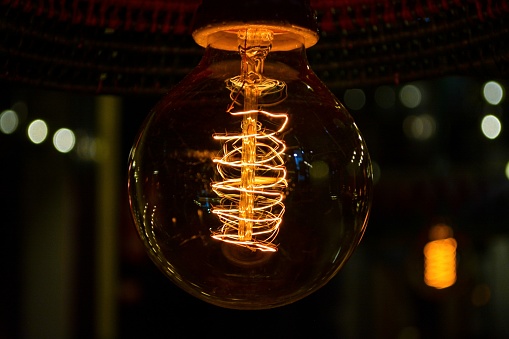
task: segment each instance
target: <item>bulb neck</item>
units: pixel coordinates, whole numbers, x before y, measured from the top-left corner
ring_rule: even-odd
[[[316,16],[309,4],[309,0],[241,0],[203,0],[201,5],[198,9],[193,34],[196,43],[203,47],[207,47],[211,41],[210,36],[214,34],[215,47],[227,50],[236,50],[237,31],[252,28],[271,30],[275,36],[274,50],[289,50],[297,48],[290,41],[286,41],[287,36],[298,36],[306,48],[313,46],[318,40],[318,33]],[[278,35],[284,36],[282,39]]]
[[[273,36],[272,31],[268,30],[247,29],[246,31],[242,30],[238,32],[238,47],[242,62],[241,63],[241,74],[248,80],[250,74],[262,74],[264,62],[267,55],[270,51],[272,46]]]
[[[224,29],[211,30],[207,32],[200,32],[204,34],[201,38],[206,40],[200,44],[204,47],[210,47],[221,50],[237,52],[242,49],[242,42],[239,38],[239,32],[254,31],[263,31],[270,32],[271,37],[270,52],[287,51],[298,49],[302,47],[306,47],[306,37],[299,32],[288,30],[283,27],[249,24],[250,25],[232,26],[227,29],[223,26]]]
[[[307,59],[306,50],[303,44],[297,41],[295,49],[284,51],[275,51],[274,46],[263,61],[263,63],[258,64],[260,72],[256,73],[268,77],[285,81],[290,81],[295,80],[307,73],[310,72],[309,63]],[[211,72],[210,76],[219,79],[227,79],[244,74],[241,55],[239,53],[238,46],[229,50],[218,48],[213,44],[209,44],[206,49],[202,59],[195,71],[199,73],[205,71],[205,73]],[[252,69],[251,66],[246,65],[248,72]],[[275,44],[277,48],[277,41]]]

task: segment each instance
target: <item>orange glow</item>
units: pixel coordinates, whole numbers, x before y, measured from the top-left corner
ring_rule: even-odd
[[[273,242],[278,233],[285,207],[283,203],[284,191],[287,186],[286,173],[283,156],[286,147],[284,142],[276,136],[285,129],[289,117],[284,113],[270,113],[259,108],[266,105],[272,106],[286,99],[286,86],[284,82],[263,77],[262,73],[264,60],[271,48],[272,32],[260,28],[239,32],[239,49],[242,57],[241,66],[242,74],[226,81],[232,103],[227,111],[232,116],[242,117],[241,131],[237,133],[228,133],[214,134],[213,138],[224,143],[219,157],[213,160],[216,164],[218,173],[223,180],[212,184],[212,189],[221,199],[221,204],[213,207],[212,212],[218,216],[223,225],[220,229],[212,232],[212,238],[248,248],[252,250],[270,251],[275,252],[278,247]],[[275,130],[268,129],[263,125],[262,120],[274,126]],[[242,105],[244,110],[233,112],[235,105]],[[267,100],[259,100],[264,97],[272,97],[272,103]],[[241,95],[244,103],[237,101]]]
[[[272,243],[278,232],[284,210],[283,200],[284,196],[283,190],[287,187],[286,172],[282,155],[285,150],[285,144],[275,136],[275,132],[259,129],[256,133],[244,134],[230,134],[214,135],[215,139],[224,140],[222,157],[214,160],[217,164],[217,169],[220,175],[224,180],[212,184],[212,188],[222,199],[222,204],[213,209],[213,213],[217,214],[223,224],[222,228],[213,234],[213,238],[250,248],[265,251],[276,251],[276,246]],[[257,113],[283,120],[279,132],[285,127],[288,118],[285,114],[273,114],[263,111],[257,111]],[[256,147],[247,148],[242,140],[248,137],[254,138]],[[242,175],[245,167],[250,167],[251,175],[246,178]],[[254,111],[246,111],[238,114],[251,115]],[[244,154],[247,149],[252,154],[248,157]],[[246,157],[254,160],[246,162]]]
[[[437,224],[431,228],[428,234],[429,240],[437,240],[451,238],[453,237],[453,231],[451,227],[447,225],[443,224]]]
[[[425,262],[424,265],[424,281],[428,286],[440,289],[446,288],[452,286],[456,281],[456,253],[457,243],[454,238],[433,240],[427,243],[424,249]]]

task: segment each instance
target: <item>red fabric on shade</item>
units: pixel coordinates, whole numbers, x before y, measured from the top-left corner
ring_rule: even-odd
[[[0,0],[1,4],[15,8],[20,8],[25,12],[52,19],[56,18],[60,21],[66,21],[71,18],[73,24],[83,24],[89,26],[98,26],[106,28],[167,33],[171,31],[176,34],[188,34],[192,28],[190,24],[193,16],[201,0],[51,0],[44,1],[34,0]],[[474,4],[478,20],[484,20],[486,16],[493,18],[502,15],[506,15],[509,10],[509,0],[496,1],[490,0],[351,0],[310,0],[311,5],[317,12],[322,13],[320,27],[323,32],[330,32],[338,29],[347,30],[353,30],[382,22],[386,24],[394,24],[401,20],[413,20],[432,16],[451,9],[455,7],[459,8]]]
[[[0,0],[0,79],[50,88],[103,93],[163,93],[192,69],[200,59],[203,50],[190,38],[200,0]],[[334,89],[387,84],[446,75],[476,75],[500,77],[509,76],[509,0],[310,0],[311,7],[316,10],[321,37],[319,43],[308,50],[308,57],[314,70],[329,87]],[[269,5],[272,0],[262,0]]]

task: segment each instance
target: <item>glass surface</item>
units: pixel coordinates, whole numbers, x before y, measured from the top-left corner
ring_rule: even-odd
[[[275,48],[260,60],[261,64],[249,65],[250,51],[248,45],[245,51],[227,51],[208,47],[200,64],[178,85],[159,102],[147,118],[132,149],[129,161],[129,191],[132,214],[140,236],[155,264],[176,284],[194,296],[218,306],[240,309],[262,309],[284,305],[303,298],[327,283],[345,263],[361,240],[369,215],[372,193],[372,169],[367,147],[351,116],[309,68],[303,44],[287,51],[279,51]],[[221,211],[232,209],[229,217],[222,217]],[[246,120],[255,117],[250,130]],[[230,140],[220,138],[233,135],[239,138]],[[214,185],[227,182],[221,189]],[[247,147],[253,147],[250,157]]]

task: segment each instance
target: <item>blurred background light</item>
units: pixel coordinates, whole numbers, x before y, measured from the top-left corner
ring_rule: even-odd
[[[421,334],[418,328],[417,328],[413,326],[407,326],[402,329],[398,335],[397,339],[417,339],[421,338]]]
[[[490,82],[485,83],[483,87],[483,94],[484,98],[489,104],[494,105],[498,105],[502,100],[504,95],[504,91],[503,87],[499,83],[494,81],[490,81]]]
[[[431,240],[438,240],[445,239],[453,237],[453,231],[451,227],[444,224],[437,224],[431,228],[428,235],[430,241]]]
[[[381,169],[379,165],[376,161],[372,161],[373,175],[373,183],[375,184],[379,182],[381,175]]]
[[[404,120],[403,124],[403,128],[404,132],[409,138],[419,140],[426,140],[430,138],[435,134],[436,128],[436,123],[434,118],[430,115],[426,114],[423,114],[418,116],[414,115],[409,116]]]
[[[366,102],[366,96],[363,90],[359,89],[349,89],[345,91],[344,96],[344,102],[347,107],[353,110],[359,110],[363,108]]]
[[[425,257],[424,268],[424,282],[429,286],[438,289],[446,288],[452,286],[456,281],[456,253],[457,243],[453,236],[453,230],[447,225],[440,224],[432,227],[429,233],[429,241],[425,246],[423,252]]]
[[[28,107],[25,101],[19,100],[21,101],[17,101],[11,106],[11,110],[15,111],[17,113],[19,120],[20,124],[24,122],[26,119],[28,115]]]
[[[473,305],[478,307],[486,305],[490,301],[491,297],[491,291],[488,285],[486,284],[477,284],[473,289],[471,295],[471,301]]]
[[[374,98],[377,105],[382,108],[387,109],[394,107],[396,100],[396,96],[395,92],[393,88],[389,86],[380,86],[378,87],[377,87],[374,94]]]
[[[40,119],[38,119],[33,121],[29,124],[27,132],[28,132],[28,136],[30,140],[31,141],[36,144],[39,144],[43,142],[46,138],[48,133],[48,129],[47,125],[45,121]]]
[[[415,108],[419,106],[421,102],[422,98],[422,94],[420,89],[417,86],[410,84],[403,86],[400,91],[399,96],[401,102],[405,107],[410,108]]]
[[[18,115],[15,111],[11,110],[6,110],[1,113],[0,114],[0,131],[6,134],[10,134],[14,132],[17,128],[19,123],[19,119]]]
[[[95,138],[87,135],[82,135],[76,138],[76,149],[78,157],[84,160],[95,160],[97,152],[97,144]]]
[[[319,160],[312,162],[309,172],[310,170],[310,176],[314,179],[324,179],[328,178],[329,174],[329,167],[327,163],[323,161]]]
[[[486,115],[482,120],[481,125],[481,129],[483,134],[489,139],[494,139],[498,137],[501,131],[502,126],[500,121],[496,116],[492,115]]]
[[[69,129],[65,128],[60,128],[62,129],[57,130],[54,135],[53,138],[53,143],[54,147],[60,152],[63,153],[67,153],[71,151],[74,147],[75,143],[75,137],[74,132]]]

